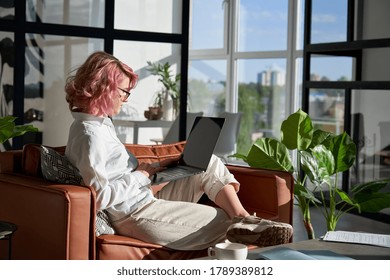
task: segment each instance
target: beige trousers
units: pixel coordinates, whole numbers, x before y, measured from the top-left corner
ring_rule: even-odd
[[[226,184],[234,183],[237,192],[240,185],[218,157],[213,156],[207,170],[200,174],[171,182],[156,194],[156,200],[133,212],[130,216],[115,222],[113,226],[119,234],[136,238],[144,241],[162,245],[173,249],[182,250],[195,250],[204,249],[226,239],[226,231],[232,222],[224,210],[196,203],[204,193],[213,201],[218,193]]]

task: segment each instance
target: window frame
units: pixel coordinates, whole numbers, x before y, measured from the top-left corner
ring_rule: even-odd
[[[301,94],[299,85],[302,81],[298,75],[298,71],[297,59],[303,58],[303,50],[298,48],[298,39],[303,39],[303,30],[299,30],[299,21],[303,15],[303,4],[304,0],[288,0],[287,38],[287,50],[265,51],[252,51],[248,52],[238,51],[238,30],[239,0],[226,0],[223,5],[227,5],[225,9],[225,23],[224,28],[225,36],[225,40],[224,44],[227,48],[219,49],[215,49],[189,50],[189,61],[194,60],[212,60],[225,59],[227,67],[226,72],[226,106],[225,110],[229,112],[238,112],[238,93],[237,70],[237,61],[240,59],[260,59],[279,58],[286,59],[286,92],[291,93],[286,95],[286,104],[285,113],[290,114],[301,106]]]

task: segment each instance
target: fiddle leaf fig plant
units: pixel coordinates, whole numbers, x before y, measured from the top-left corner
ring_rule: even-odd
[[[346,171],[354,164],[356,157],[356,145],[345,131],[339,135],[313,128],[313,123],[308,115],[300,109],[288,117],[281,125],[281,140],[266,138],[260,138],[254,143],[247,154],[235,154],[231,156],[242,159],[252,167],[286,171],[294,175],[294,196],[303,216],[303,220],[309,240],[315,238],[315,232],[311,222],[310,207],[313,204],[320,209],[325,219],[328,231],[335,230],[338,221],[343,214],[355,209],[367,212],[376,212],[390,206],[390,193],[380,192],[390,181],[386,180],[364,183],[352,188],[348,194],[339,188],[338,179],[340,173]],[[297,162],[294,166],[290,152],[296,151]],[[307,178],[311,181],[313,187],[308,187]],[[319,192],[319,199],[314,195]]]
[[[31,125],[15,125],[15,123],[16,117],[10,116],[6,116],[4,117],[0,117],[0,143],[3,143],[9,139],[19,136],[21,136],[27,132],[36,132],[39,130],[38,129]]]

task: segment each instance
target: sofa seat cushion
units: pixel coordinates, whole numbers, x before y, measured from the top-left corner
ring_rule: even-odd
[[[116,235],[102,235],[97,238],[97,259],[102,260],[120,260],[124,259],[141,260],[157,260],[190,259],[203,257],[207,256],[207,250],[183,251],[173,250],[160,245],[144,242],[134,238]]]
[[[183,251],[173,250],[160,245],[145,242],[134,238],[116,235],[101,235],[96,239],[97,247],[97,259],[102,260],[119,260],[123,259],[142,260],[184,260],[198,258],[202,258],[207,256],[207,249],[201,250]],[[248,249],[252,250],[259,247],[253,245],[248,245]]]

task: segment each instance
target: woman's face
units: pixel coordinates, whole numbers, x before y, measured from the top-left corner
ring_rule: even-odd
[[[117,89],[118,95],[116,99],[114,101],[114,115],[120,114],[119,113],[120,111],[123,104],[123,103],[127,102],[128,96],[129,98],[130,92],[129,87],[130,81],[128,77],[125,77],[119,84]]]

